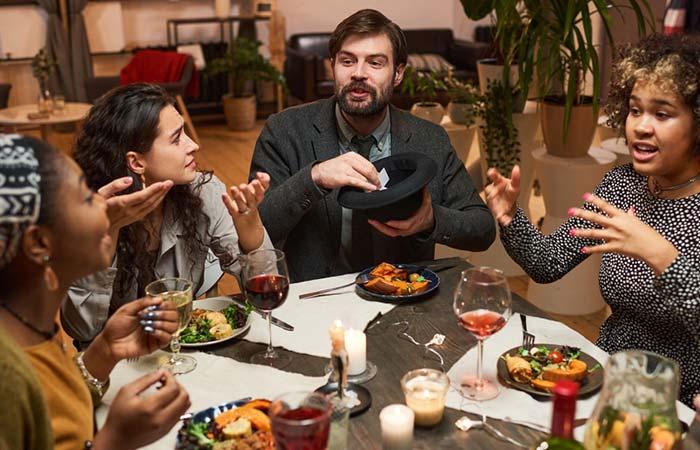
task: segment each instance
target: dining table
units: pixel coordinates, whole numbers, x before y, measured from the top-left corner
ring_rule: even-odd
[[[293,332],[273,327],[273,342],[277,350],[291,356],[291,363],[281,370],[248,364],[252,355],[264,349],[267,342],[267,324],[257,316],[247,333],[230,340],[196,349],[199,362],[197,369],[179,379],[197,405],[193,411],[249,396],[274,396],[284,392],[314,389],[325,383],[329,358],[321,356],[330,345],[328,328],[337,314],[366,330],[367,359],[377,366],[377,374],[363,385],[371,394],[371,406],[364,413],[350,418],[347,449],[382,449],[382,432],[379,416],[385,406],[405,402],[400,380],[409,371],[420,368],[430,368],[452,373],[471,364],[475,358],[476,338],[460,326],[453,310],[453,294],[463,271],[474,266],[462,258],[446,258],[415,264],[428,266],[437,264],[447,269],[439,271],[439,286],[427,295],[406,301],[377,304],[378,300],[356,295],[352,287],[317,298],[299,299],[301,293],[334,286],[353,279],[353,274],[308,282],[291,284],[289,297],[283,308],[273,310],[272,314],[294,326]],[[507,449],[528,448],[547,435],[552,405],[550,398],[532,396],[513,390],[500,379],[502,393],[490,407],[473,401],[468,408],[458,400],[459,409],[454,409],[454,393],[448,394],[448,406],[440,423],[432,428],[414,427],[413,449]],[[512,293],[512,313],[530,316],[541,338],[572,339],[562,344],[584,346],[604,363],[607,354],[561,323],[549,320],[548,315],[517,294]],[[485,342],[486,349],[500,339],[500,346],[517,347],[521,338],[520,320],[511,320],[506,327]],[[112,391],[141,374],[122,362],[112,373]],[[481,427],[463,431],[456,426],[456,421],[465,416],[474,421],[483,420],[481,414],[474,414],[475,406],[487,416],[488,428]],[[147,448],[157,450],[174,448],[175,436],[173,432]],[[590,414],[598,398],[594,394],[578,402],[582,413]],[[485,372],[493,372],[499,360],[491,348],[491,356],[484,358]],[[97,412],[98,423],[105,421],[110,393]],[[679,404],[679,415],[690,423],[694,412]],[[575,423],[578,439],[582,435],[586,419],[580,418]],[[437,333],[445,337],[438,346],[428,344]]]
[[[437,359],[400,335],[396,327],[389,327],[382,334],[367,333],[367,359],[376,363],[378,370],[375,377],[364,385],[372,394],[372,406],[363,414],[350,419],[348,449],[371,449],[378,450],[382,448],[379,412],[387,405],[404,402],[404,396],[400,384],[401,377],[410,370],[423,367],[447,370],[471,348],[477,345],[476,338],[458,325],[458,321],[452,307],[454,289],[458,284],[462,271],[473,266],[463,259],[450,258],[438,262],[454,262],[454,267],[439,273],[440,284],[436,291],[420,299],[400,304],[380,318],[388,323],[407,321],[412,325],[412,337],[425,342],[436,333],[444,334],[445,338],[444,344],[439,347],[444,360],[443,368]],[[443,420],[433,428],[414,428],[414,449],[444,449],[467,448],[473,449],[520,448],[512,444],[497,439],[485,430],[461,431],[454,424],[459,418],[467,415],[475,419],[479,418],[451,408],[446,408]],[[283,369],[309,376],[322,376],[329,359],[294,352],[291,364]],[[213,354],[233,358],[239,361],[248,361],[252,355],[265,347],[261,344],[241,341],[231,345],[224,343],[209,350]],[[492,425],[509,436],[526,444],[531,444],[546,435],[530,428],[499,421],[491,421]],[[513,292],[512,297],[513,311],[533,316],[546,317],[544,313]],[[438,261],[416,263],[422,265],[433,264]],[[544,407],[550,408],[549,402],[544,402]]]

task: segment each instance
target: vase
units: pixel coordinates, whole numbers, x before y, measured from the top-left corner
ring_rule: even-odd
[[[231,14],[231,4],[230,0],[215,0],[215,14],[217,18],[222,19],[228,18]]]
[[[37,108],[39,113],[43,113],[50,114],[53,110],[53,100],[51,92],[48,88],[48,84],[47,80],[39,80],[39,93],[37,103]]]
[[[429,121],[439,125],[444,115],[445,111],[441,104],[434,102],[420,102],[414,104],[410,111],[413,115]]]

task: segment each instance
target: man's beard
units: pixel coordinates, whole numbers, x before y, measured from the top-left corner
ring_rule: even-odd
[[[377,89],[361,81],[353,81],[338,91],[336,86],[336,95],[341,111],[350,116],[358,116],[365,117],[377,115],[383,111],[389,102],[394,87],[390,84],[382,92],[378,94]],[[369,102],[358,104],[347,99],[353,89],[361,89],[369,94]]]

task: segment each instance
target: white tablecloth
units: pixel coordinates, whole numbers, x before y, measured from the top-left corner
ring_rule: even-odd
[[[194,412],[245,397],[272,399],[281,394],[292,391],[312,391],[326,383],[325,377],[309,377],[279,370],[269,367],[242,363],[230,358],[196,352],[187,354],[197,359],[197,366],[194,371],[177,377],[178,382],[185,387],[192,403],[190,410]],[[131,363],[123,361],[116,366],[111,375],[111,385],[96,413],[97,421],[100,427],[104,424],[109,406],[121,387],[153,370],[161,359],[167,358],[169,354],[160,351]],[[172,450],[175,445],[177,433],[180,427],[179,423],[164,437],[151,445],[143,448],[153,450]]]
[[[524,425],[543,430],[548,430],[551,424],[552,402],[536,400],[528,394],[514,389],[502,388],[499,396],[489,401],[478,402],[462,397],[458,389],[463,375],[476,373],[476,346],[458,360],[448,372],[453,387],[448,394],[446,402],[447,406],[469,412]],[[587,353],[604,365],[608,358],[608,354],[593,344],[577,332],[558,322],[534,317],[527,317],[528,330],[536,336],[536,342],[547,343],[560,343],[581,348],[583,352]],[[522,331],[519,317],[516,313],[503,329],[484,342],[484,375],[493,380],[497,380],[496,365],[498,357],[506,351],[522,343]],[[597,394],[586,399],[578,400],[576,408],[576,418],[587,418],[591,416],[599,395]],[[694,411],[677,401],[677,406],[680,419],[690,424],[694,417]],[[582,441],[584,427],[577,427],[575,436]]]
[[[301,294],[349,283],[356,278],[356,274],[347,274],[334,277],[291,284],[287,300],[280,308],[273,310],[273,316],[286,322],[295,327],[293,332],[286,331],[276,326],[272,327],[273,345],[283,347],[294,352],[323,357],[329,357],[331,349],[331,342],[328,331],[334,320],[338,319],[342,321],[345,327],[361,330],[379,313],[385,314],[396,306],[391,304],[364,300],[355,294],[354,286],[335,291],[330,295],[302,300],[297,297]],[[254,314],[251,329],[243,338],[249,342],[268,343],[268,324],[260,315]]]

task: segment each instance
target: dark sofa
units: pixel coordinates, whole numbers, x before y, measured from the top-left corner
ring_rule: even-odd
[[[327,76],[323,61],[328,59],[328,44],[330,33],[304,33],[290,36],[286,48],[285,74],[291,95],[302,102],[307,102],[331,96],[333,92],[333,81]],[[455,67],[454,75],[463,79],[476,80],[476,61],[491,56],[491,44],[487,42],[478,42],[455,40],[451,29],[417,29],[413,30],[404,30],[407,42],[408,54],[423,54],[430,53],[440,55]],[[399,107],[408,108],[415,100],[403,94],[397,88],[391,102]],[[489,35],[482,32],[476,36],[486,40]]]

